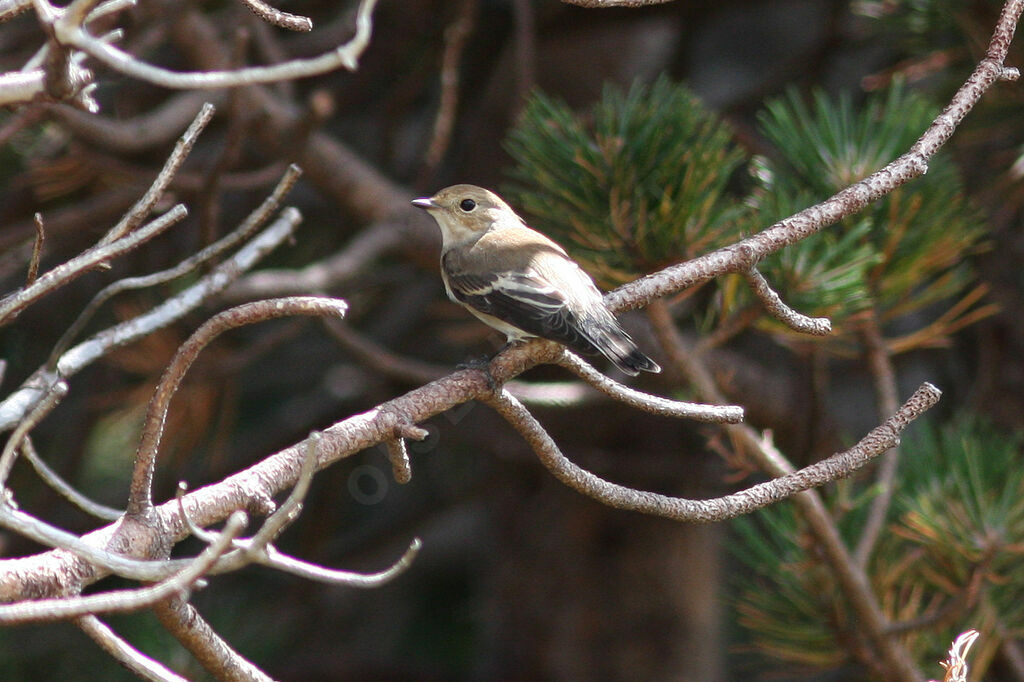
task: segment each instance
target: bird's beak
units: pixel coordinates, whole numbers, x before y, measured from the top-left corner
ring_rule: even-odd
[[[427,210],[440,207],[432,198],[426,197],[422,198],[415,198],[411,203],[415,206]]]

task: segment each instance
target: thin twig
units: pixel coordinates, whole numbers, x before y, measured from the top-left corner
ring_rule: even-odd
[[[854,552],[854,558],[859,566],[866,568],[886,520],[896,486],[896,476],[901,450],[897,447],[884,456],[876,474],[875,485],[877,492],[870,505],[868,516]],[[879,325],[877,315],[872,311],[870,318],[863,323],[860,330],[865,347],[869,370],[874,386],[876,403],[880,414],[891,413],[892,406],[898,403],[898,391],[896,374]]]
[[[218,233],[222,206],[223,180],[229,168],[238,162],[250,117],[241,105],[241,96],[238,89],[231,89],[228,99],[226,114],[227,128],[223,141],[213,162],[202,173],[202,182],[198,195],[199,234],[202,244],[206,245],[216,240]],[[248,28],[239,26],[235,29],[232,44],[231,67],[236,68],[243,64],[250,44],[251,36]]]
[[[420,178],[427,178],[433,173],[443,158],[448,148],[455,123],[460,81],[460,62],[466,42],[475,24],[479,0],[462,0],[457,11],[456,20],[445,30],[444,39],[445,44],[440,71],[441,94],[430,141],[423,159],[423,169]]]
[[[68,393],[68,384],[63,381],[58,381],[50,387],[50,389],[43,399],[33,408],[17,426],[7,441],[0,456],[0,489],[4,488],[17,454],[23,441],[34,427],[54,409],[58,402]]]
[[[408,382],[423,383],[435,380],[447,374],[448,369],[433,365],[412,357],[401,356],[390,351],[359,332],[343,321],[331,319],[326,319],[323,324],[332,337],[357,360],[363,363],[371,369],[386,376]]]
[[[129,644],[95,616],[84,616],[75,620],[76,625],[118,662],[139,677],[150,682],[188,682],[187,679],[178,675]]]
[[[312,30],[314,24],[310,18],[282,11],[260,0],[240,0],[246,7],[262,20],[279,27],[298,32],[307,32]]]
[[[403,244],[403,226],[391,221],[372,223],[350,240],[345,248],[321,260],[299,269],[267,269],[252,273],[239,280],[225,294],[225,299],[233,302],[314,292],[327,292],[347,282],[373,264],[381,255]]]
[[[145,218],[163,195],[167,187],[188,156],[199,136],[213,117],[215,108],[211,103],[204,103],[192,122],[176,144],[159,173],[147,191],[112,229],[99,241],[99,245],[107,244],[134,230]]]
[[[37,277],[42,251],[43,244],[45,237],[43,221],[41,213],[37,212],[34,215],[34,222],[36,230],[36,234],[33,243],[32,253],[26,278],[25,287],[31,286],[35,281]]]
[[[349,42],[317,57],[306,59],[297,59],[278,65],[249,67],[232,71],[176,72],[146,63],[119,49],[92,36],[79,24],[59,18],[53,25],[56,36],[61,43],[79,49],[124,75],[146,81],[159,86],[176,89],[219,89],[308,77],[343,68],[353,71],[357,68],[359,58],[368,45],[372,30],[372,13],[377,0],[361,0],[356,17],[356,33]]]
[[[399,560],[383,571],[368,574],[346,571],[328,569],[318,565],[305,562],[283,555],[272,546],[266,548],[266,560],[260,562],[265,565],[309,580],[352,587],[369,589],[376,588],[391,581],[403,573],[411,566],[422,546],[420,538],[414,538]]]
[[[517,105],[521,105],[533,89],[536,82],[536,47],[537,39],[535,10],[530,0],[513,0],[512,6],[515,23],[516,88],[516,99]]]
[[[234,254],[193,285],[145,313],[100,332],[73,347],[61,356],[54,370],[46,366],[41,367],[26,380],[19,389],[0,402],[0,431],[12,428],[38,403],[56,381],[68,379],[93,362],[115,349],[137,340],[176,321],[222,291],[242,273],[253,267],[256,263],[290,237],[301,220],[298,210],[289,207],[283,210],[279,218]],[[124,239],[139,235],[138,230]]]
[[[293,297],[252,302],[219,313],[205,323],[182,344],[160,379],[149,406],[136,455],[126,513],[130,517],[142,517],[152,508],[151,489],[158,450],[170,401],[188,369],[203,348],[225,331],[257,322],[286,316],[301,315],[343,317],[348,305],[341,300],[318,297]]]
[[[269,197],[230,233],[169,269],[143,276],[125,278],[109,285],[94,296],[54,346],[47,364],[52,367],[102,305],[116,295],[125,291],[149,287],[169,282],[211,261],[250,238],[279,208],[285,196],[289,193],[301,174],[301,170],[293,164],[287,170]]]
[[[411,479],[412,475],[410,459],[405,444],[405,439],[410,439],[418,441],[423,441],[429,436],[429,432],[421,427],[404,421],[399,421],[394,428],[394,437],[384,441],[389,461],[392,467],[394,479],[398,484],[407,484]]]
[[[212,573],[231,572],[251,563],[256,563],[316,581],[361,588],[374,588],[386,583],[403,573],[411,564],[421,547],[421,541],[415,537],[400,560],[382,572],[367,574],[330,569],[290,557],[277,550],[271,543],[285,527],[297,518],[317,467],[319,445],[322,439],[322,433],[314,432],[307,439],[304,446],[305,452],[297,481],[284,504],[268,518],[256,535],[249,539],[235,539],[231,544],[236,550],[222,558]],[[188,515],[184,502],[184,484],[179,484],[177,499],[179,514],[190,533],[207,542],[213,542],[217,533],[204,530],[197,526]],[[420,436],[419,431],[402,430],[412,437]]]
[[[823,336],[831,333],[831,321],[827,318],[814,318],[806,316],[792,309],[784,303],[778,293],[773,290],[765,278],[755,267],[743,274],[745,279],[753,292],[771,315],[791,329],[798,332],[812,335]]]
[[[579,357],[566,349],[562,357],[557,363],[571,371],[595,388],[613,398],[633,407],[655,414],[712,423],[737,423],[743,420],[743,408],[736,406],[703,404],[672,400],[644,393],[628,387],[615,381],[600,373]]]
[[[37,453],[30,437],[26,437],[22,443],[21,450],[22,454],[31,465],[43,481],[68,501],[86,513],[105,521],[114,521],[122,516],[123,511],[97,503],[84,495],[68,483],[47,465]]]
[[[32,285],[23,288],[0,301],[0,325],[6,324],[19,312],[44,296],[65,285],[99,265],[134,249],[155,237],[187,215],[185,207],[179,204],[143,227],[119,239],[104,245],[92,248],[39,277]]]
[[[251,551],[260,551],[279,537],[285,528],[297,519],[317,469],[318,459],[318,451],[322,438],[322,434],[315,430],[307,438],[305,445],[306,453],[299,473],[299,477],[285,501],[265,522],[253,537],[251,544]],[[343,309],[340,314],[345,314]]]

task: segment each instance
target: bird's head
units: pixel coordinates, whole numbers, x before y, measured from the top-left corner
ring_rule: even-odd
[[[488,231],[506,226],[521,225],[522,221],[508,205],[496,194],[483,188],[466,184],[461,184],[445,188],[428,198],[418,198],[412,201],[413,205],[424,209],[433,216],[441,229],[444,248],[475,241]]]

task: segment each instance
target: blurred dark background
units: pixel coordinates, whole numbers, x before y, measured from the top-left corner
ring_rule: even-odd
[[[445,300],[436,265],[438,241],[432,221],[396,204],[460,181],[500,189],[510,177],[505,135],[534,87],[581,110],[593,105],[607,82],[627,85],[664,74],[687,85],[728,122],[749,154],[771,153],[754,125],[764,100],[792,87],[848,94],[857,102],[900,72],[911,87],[942,104],[979,59],[999,10],[996,2],[948,2],[949,30],[917,36],[871,15],[902,4],[824,0],[683,0],[640,9],[584,9],[549,0],[382,1],[374,16],[373,39],[358,69],[268,88],[297,113],[288,126],[228,95],[216,92],[219,112],[170,190],[191,208],[189,220],[147,246],[33,305],[0,334],[5,396],[43,362],[56,340],[98,288],[120,277],[166,268],[230,229],[268,193],[287,161],[301,161],[313,129],[343,145],[392,184],[376,195],[354,180],[362,164],[310,171],[287,200],[305,216],[294,243],[270,256],[264,267],[301,267],[339,250],[372,222],[388,214],[416,235],[328,291],[352,303],[349,327],[386,350],[446,368],[497,349],[501,339]],[[607,508],[564,487],[543,469],[521,439],[488,408],[470,403],[429,421],[429,439],[411,445],[413,480],[396,485],[382,448],[363,452],[318,475],[300,521],[281,539],[280,549],[332,567],[374,572],[394,562],[415,535],[425,546],[409,573],[377,591],[329,587],[256,567],[217,579],[193,599],[197,607],[240,652],[278,679],[638,679],[725,680],[768,675],[736,622],[728,576],[743,581],[743,569],[727,554],[730,524],[684,525]],[[420,381],[371,368],[315,321],[266,323],[225,336],[201,356],[172,408],[156,495],[165,500],[181,478],[193,488],[221,478],[321,428],[416,387]],[[971,257],[999,312],[958,333],[949,345],[898,357],[901,398],[926,379],[945,391],[933,420],[972,410],[1011,430],[1022,425],[1024,318],[1021,314],[1020,147],[1020,87],[1004,83],[989,94],[950,143],[967,188],[988,222],[991,249]],[[44,268],[64,261],[100,237],[144,190],[199,104],[166,141],[118,148],[104,142],[59,105],[36,105],[0,113],[0,273],[5,291],[20,285],[36,210],[47,220]],[[75,377],[69,397],[36,431],[36,447],[62,474],[100,502],[122,506],[139,424],[155,380],[180,341],[225,302],[120,351]],[[689,497],[711,497],[756,482],[722,459],[723,435],[714,427],[656,418],[595,397],[579,405],[533,410],[571,459],[605,478],[635,487]],[[798,464],[816,460],[855,440],[877,423],[870,380],[859,357],[827,360],[829,385],[821,389],[822,367],[757,339],[742,339],[714,356],[715,370],[732,376],[733,399],[749,409],[754,427],[773,429],[778,445]],[[252,63],[319,54],[350,36],[354,5],[297,1],[281,7],[314,18],[313,33],[296,36],[261,24],[241,4],[141,1],[126,23],[125,49],[180,70],[205,68],[204,57],[242,49]],[[130,678],[72,625],[0,629],[0,668],[5,679],[107,679]],[[180,96],[91,65],[97,71],[102,117],[120,122],[170,106]],[[130,641],[193,679],[204,674],[150,616],[109,619]],[[79,533],[96,526],[18,466],[12,482],[22,508]],[[39,26],[28,14],[0,27],[3,71],[18,69],[40,42]],[[450,138],[430,157],[446,48],[459,69]],[[173,289],[163,287],[117,298],[90,327],[95,331],[157,303]],[[38,548],[4,531],[0,546],[5,557],[36,552]],[[642,347],[655,348],[641,316],[625,316]],[[529,382],[566,380],[564,371],[541,367],[524,376]],[[646,377],[640,387],[664,394],[677,389],[663,377]],[[215,32],[217,46],[185,28],[195,19]],[[862,671],[839,670],[816,679],[858,679]],[[204,181],[219,172],[216,192]]]

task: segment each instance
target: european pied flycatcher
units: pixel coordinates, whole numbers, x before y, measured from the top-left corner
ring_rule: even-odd
[[[626,374],[637,375],[639,371],[660,372],[660,367],[640,351],[606,306],[592,279],[554,242],[531,228],[496,194],[474,185],[459,184],[443,189],[432,197],[413,199],[412,204],[425,210],[438,222],[442,235],[441,272],[447,294],[451,300],[462,305],[483,322],[505,334],[509,342],[531,337],[538,337],[559,342],[571,349],[590,355],[600,353]]]

